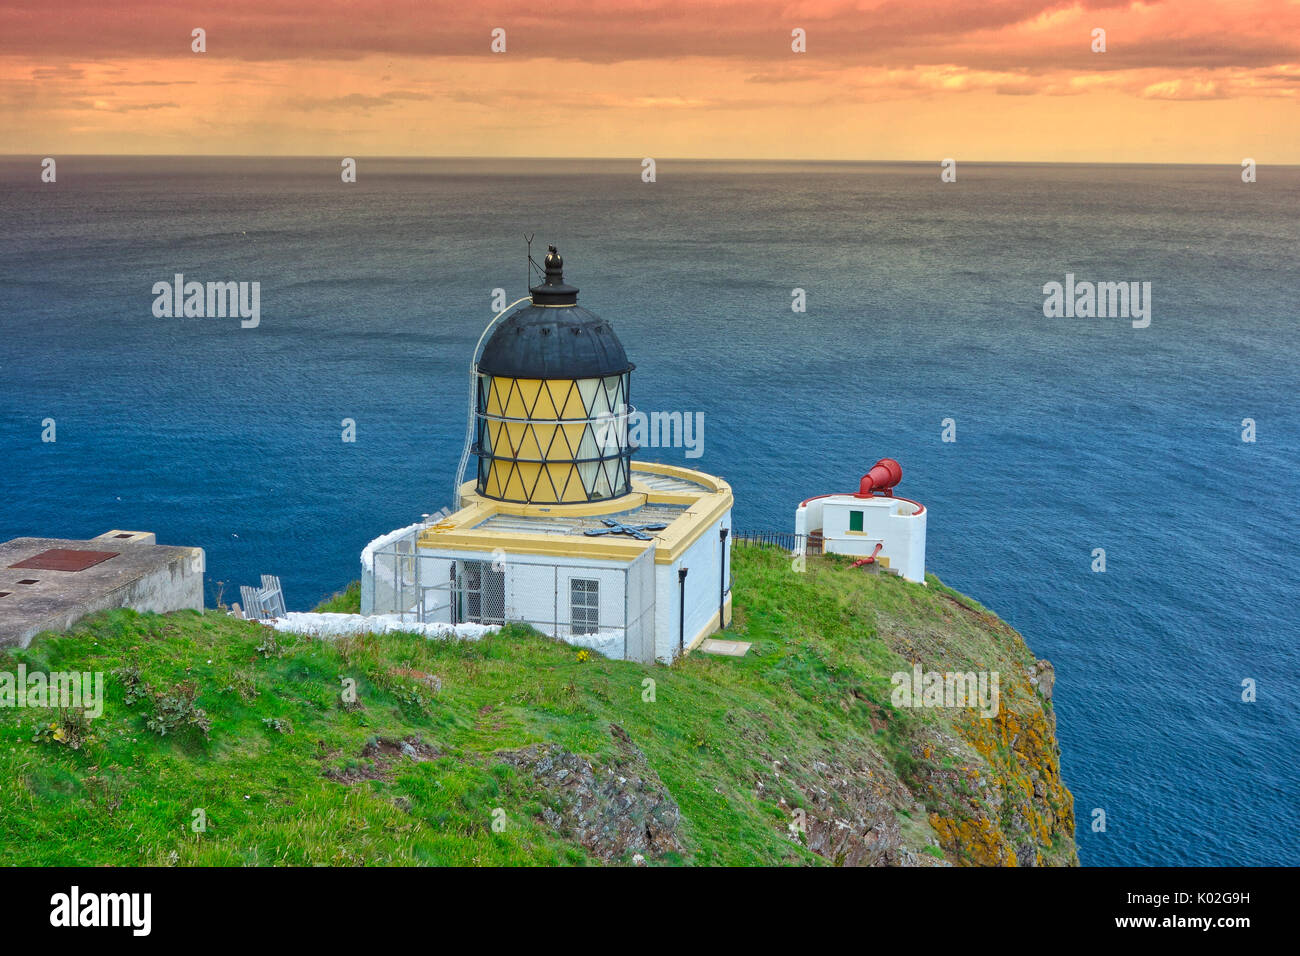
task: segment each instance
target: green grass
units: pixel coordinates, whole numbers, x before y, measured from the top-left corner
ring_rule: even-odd
[[[268,645],[265,628],[214,611],[156,616],[120,611],[94,616],[66,635],[42,634],[28,649],[0,655],[0,669],[102,671],[106,676],[106,709],[81,749],[31,738],[53,719],[50,711],[0,709],[0,864],[105,864],[258,865],[579,864],[597,862],[579,845],[555,833],[539,816],[546,797],[495,753],[547,741],[601,762],[616,752],[609,725],[623,726],[681,809],[685,853],[658,862],[708,864],[814,864],[826,862],[789,837],[790,807],[804,806],[809,788],[826,784],[814,764],[833,761],[870,769],[897,798],[900,821],[918,853],[941,857],[925,812],[947,804],[930,779],[945,768],[923,756],[928,742],[957,734],[947,714],[892,707],[889,675],[916,660],[1017,669],[1034,659],[1014,631],[932,578],[928,589],[888,575],[867,574],[835,559],[810,561],[808,573],[793,574],[788,557],[772,549],[735,548],[736,622],[727,637],[754,642],[741,660],[692,654],[672,667],[578,658],[576,649],[514,626],[478,642],[432,641],[409,635],[368,636],[331,642],[284,635]],[[144,726],[148,700],[126,705],[126,681],[113,673],[129,667],[158,693],[191,681],[212,728],[158,736]],[[442,755],[428,762],[397,761],[382,778],[343,784],[325,772],[374,769],[362,749],[379,739],[420,739]],[[355,611],[360,589],[354,584],[319,609]],[[359,707],[345,705],[340,690],[355,680]],[[409,671],[437,675],[442,689],[432,690]],[[509,822],[502,833],[491,828],[497,807]],[[191,830],[199,810],[207,819],[206,833]],[[1073,856],[1071,840],[1058,853]]]
[[[342,591],[337,592],[329,598],[321,602],[314,610],[325,613],[360,613],[360,581],[354,581]]]

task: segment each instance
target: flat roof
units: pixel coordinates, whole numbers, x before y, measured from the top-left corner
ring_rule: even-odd
[[[17,644],[24,647],[37,632],[65,629],[87,614],[112,607],[137,606],[137,610],[171,610],[183,607],[202,608],[202,549],[189,547],[161,546],[152,543],[152,535],[138,532],[111,532],[94,540],[78,540],[28,537],[18,538],[0,544],[0,646]],[[157,577],[159,582],[149,588],[147,596],[137,595],[135,584]]]
[[[646,502],[627,510],[600,515],[557,515],[537,514],[531,515],[493,514],[474,526],[474,530],[483,530],[502,533],[519,532],[574,535],[584,535],[589,530],[608,528],[605,519],[612,520],[624,525],[670,524],[682,516],[687,509],[686,505],[659,504]],[[653,535],[659,532],[645,532]]]
[[[628,561],[638,556],[648,547],[655,548],[655,563],[669,563],[729,511],[734,500],[727,482],[695,470],[654,463],[632,463],[632,493],[613,499],[581,504],[523,504],[497,501],[475,494],[473,481],[462,486],[462,509],[418,534],[418,547],[429,550],[520,553]],[[666,528],[647,532],[649,540],[622,533],[587,535],[585,531],[608,528],[607,520],[626,525],[666,524]]]

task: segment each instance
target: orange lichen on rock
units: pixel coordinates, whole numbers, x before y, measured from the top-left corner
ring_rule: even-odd
[[[929,818],[943,849],[958,856],[964,863],[977,866],[1017,866],[1017,859],[1000,828],[989,818],[981,816],[964,819],[954,819],[941,816],[937,813],[931,813]]]
[[[966,786],[954,791],[952,774],[930,773],[931,806],[941,808],[929,817],[943,850],[965,865],[1045,865],[1078,864],[1073,848],[1073,797],[1061,781],[1054,717],[1048,703],[1026,682],[1008,687],[996,716],[984,717],[972,712],[955,723],[963,741],[984,760],[983,773],[965,773],[959,777]],[[928,745],[921,751],[927,759],[931,752]]]

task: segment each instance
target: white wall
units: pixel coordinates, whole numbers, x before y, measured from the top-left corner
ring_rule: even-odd
[[[504,619],[527,621],[539,630],[578,646],[592,648],[616,659],[622,659],[626,577],[624,562],[539,555],[513,555],[507,552],[502,563],[504,574]],[[572,634],[570,582],[574,578],[599,581],[600,632],[607,638]],[[494,559],[493,552],[453,551],[438,552],[420,548],[421,584],[449,582],[451,561],[480,561],[491,564]],[[429,622],[450,622],[449,591],[430,592],[425,620]],[[613,629],[618,629],[618,640],[608,635]]]
[[[811,531],[820,529],[822,525],[822,504],[824,499],[818,499],[810,500],[805,504],[796,509],[795,522],[795,534],[800,535],[806,535]]]
[[[656,658],[664,662],[671,662],[679,653],[680,589],[677,572],[682,566],[689,569],[686,582],[686,607],[684,637],[687,646],[719,611],[721,547],[719,528],[731,528],[731,513],[729,509],[672,564],[656,564]],[[728,557],[733,543],[729,532],[726,546]],[[730,567],[728,563],[728,583]]]

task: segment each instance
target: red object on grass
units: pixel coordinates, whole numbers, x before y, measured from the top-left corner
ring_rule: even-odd
[[[875,547],[871,555],[860,559],[852,563],[851,567],[861,567],[865,565],[875,563],[876,557],[883,548],[883,542],[878,542]]]

